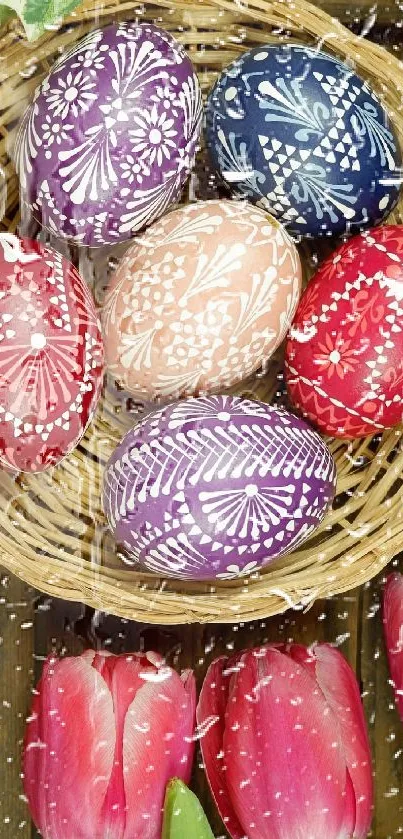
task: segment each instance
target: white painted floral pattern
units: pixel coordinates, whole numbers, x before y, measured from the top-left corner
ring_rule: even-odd
[[[182,47],[167,33],[151,25],[109,25],[86,37],[56,63],[55,67],[39,88],[23,120],[17,140],[15,157],[25,200],[35,215],[40,214],[42,223],[62,235],[90,245],[99,245],[123,240],[164,212],[170,203],[177,200],[194,159],[201,117],[201,93],[191,63]],[[48,191],[54,196],[58,212],[45,198]]]
[[[49,92],[46,97],[50,110],[56,117],[59,116],[62,120],[66,119],[69,115],[77,118],[80,114],[86,111],[97,98],[97,94],[93,91],[96,86],[94,81],[80,70],[74,75],[70,71],[65,78],[59,76],[55,81],[55,85],[50,87]]]
[[[217,579],[228,580],[234,579],[238,577],[245,577],[257,570],[259,566],[257,561],[251,561],[247,562],[245,566],[241,566],[236,564],[232,564],[228,565],[226,571],[217,574]]]
[[[43,140],[45,145],[49,147],[55,143],[60,146],[65,140],[68,140],[69,134],[75,127],[71,124],[67,124],[61,120],[54,119],[48,114],[45,118],[43,125],[42,123]]]
[[[113,276],[106,297],[103,314],[104,332],[110,372],[131,392],[141,398],[175,398],[196,393],[216,391],[231,385],[254,372],[276,349],[289,327],[298,302],[301,277],[297,250],[282,228],[262,211],[242,202],[210,201],[186,205],[168,214],[133,243]]]
[[[166,112],[159,113],[156,104],[153,105],[150,111],[140,111],[133,114],[133,119],[136,127],[129,129],[129,136],[132,142],[132,148],[133,154],[139,155],[140,161],[144,160],[148,166],[152,166],[156,160],[158,167],[162,165],[164,158],[169,161],[171,158],[176,147],[175,138],[177,134],[174,125],[174,119],[168,117]]]

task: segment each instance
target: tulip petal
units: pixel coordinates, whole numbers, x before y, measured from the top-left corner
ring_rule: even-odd
[[[388,577],[384,592],[383,605],[383,619],[385,639],[389,665],[390,674],[394,684],[395,694],[395,699],[400,717],[403,722],[403,579],[402,575],[398,573],[394,573]]]
[[[115,742],[115,728],[112,699],[103,679],[85,658],[78,657],[59,660],[50,659],[46,662],[33,707],[37,719],[28,725],[24,754],[24,787],[35,821],[45,839],[93,839],[105,839],[100,819],[104,799],[111,775]]]
[[[345,764],[333,716],[322,694],[305,668],[275,648],[268,648],[247,652],[242,657],[239,672],[234,676],[228,702],[224,738],[227,783],[233,805],[247,839],[261,839],[264,835],[274,839],[317,839],[322,836],[331,839],[341,839],[344,813]]]
[[[197,797],[187,787],[183,782],[174,778],[167,786],[164,807],[164,815],[162,835],[161,839],[214,839],[214,837],[202,807]]]
[[[102,817],[106,839],[123,839],[126,825],[126,799],[123,775],[123,741],[125,720],[128,709],[137,693],[144,685],[144,677],[146,673],[154,674],[156,670],[155,666],[142,654],[111,656],[106,656],[102,653],[97,653],[92,664],[103,677],[112,697],[115,721],[116,735],[116,741],[112,772],[110,782],[104,802]]]
[[[311,675],[316,683],[316,658],[311,647],[307,647],[301,644],[293,643],[286,646],[282,651],[291,657],[295,661],[305,668]]]
[[[125,719],[123,741],[123,762],[127,809],[124,839],[160,839],[162,826],[162,815],[165,791],[168,781],[175,777],[187,782],[190,776],[194,747],[195,683],[193,675],[185,674],[184,680],[169,667],[160,667],[147,675],[128,709]]]
[[[344,657],[338,650],[327,644],[317,644],[313,649],[316,660],[316,673],[318,682],[338,722],[347,768],[354,789],[355,803],[349,795],[350,804],[346,811],[346,835],[350,836],[352,831],[356,839],[365,839],[369,831],[372,818],[373,791],[371,754],[365,718],[358,684],[354,673]],[[351,832],[351,822],[354,828]]]
[[[223,740],[225,728],[225,715],[232,674],[237,667],[236,658],[230,659],[223,657],[214,661],[208,670],[201,689],[197,711],[198,732],[205,769],[210,788],[218,810],[227,830],[233,839],[244,839],[245,833],[232,805],[227,787],[223,748]]]

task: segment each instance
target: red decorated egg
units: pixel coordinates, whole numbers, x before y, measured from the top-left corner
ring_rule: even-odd
[[[296,408],[326,434],[337,437],[356,438],[372,434],[400,423],[403,415],[403,226],[385,226],[365,232],[351,239],[323,263],[302,296],[287,343],[286,354],[286,374],[289,393]]]
[[[55,252],[36,242],[0,233],[0,464],[15,471],[39,472],[55,464],[77,445],[94,413],[100,393],[103,375],[103,345],[93,300],[89,290],[71,263]]]

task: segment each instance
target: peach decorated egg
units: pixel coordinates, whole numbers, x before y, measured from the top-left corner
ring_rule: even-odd
[[[144,399],[168,399],[214,391],[230,386],[254,372],[274,351],[286,335],[298,302],[301,280],[301,267],[296,247],[280,224],[263,211],[243,202],[215,200],[191,204],[173,211],[157,222],[130,246],[111,281],[103,312],[104,339],[109,372],[130,392]]]
[[[358,235],[338,249],[320,268],[309,284],[301,299],[288,341],[286,355],[286,370],[288,389],[293,403],[299,411],[325,433],[337,437],[356,438],[376,433],[402,422],[403,413],[403,226],[383,226]]]
[[[103,345],[94,304],[90,292],[71,263],[54,251],[44,247],[39,243],[7,234],[0,234],[0,465],[14,471],[38,472],[56,464],[77,445],[95,411],[103,379]]]

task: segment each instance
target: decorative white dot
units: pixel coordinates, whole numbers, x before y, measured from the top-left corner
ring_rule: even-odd
[[[77,88],[73,87],[66,89],[65,95],[65,99],[69,102],[73,101],[77,98],[78,92]]]
[[[331,363],[336,364],[340,361],[341,357],[340,352],[336,350],[334,350],[330,353],[329,357],[329,361],[330,359]]]
[[[225,92],[225,97],[226,101],[232,101],[235,97],[237,93],[237,88],[233,86],[230,86]]]
[[[254,60],[256,61],[260,61],[265,60],[268,56],[268,52],[266,51],[262,51],[260,52],[255,54],[254,56]]]
[[[160,130],[156,128],[152,128],[150,132],[149,137],[151,143],[155,145],[157,145],[161,140],[161,135],[162,137]]]
[[[31,336],[31,347],[34,349],[42,349],[46,346],[47,340],[46,342],[46,337],[41,333],[33,333]]]
[[[258,493],[258,488],[256,484],[247,484],[245,487],[245,493],[247,497],[253,497],[257,495]]]
[[[228,421],[231,419],[231,415],[230,413],[225,411],[220,411],[217,416],[219,420],[224,421]]]
[[[381,210],[385,209],[388,205],[389,201],[389,197],[388,195],[384,195],[379,202],[379,209]]]

